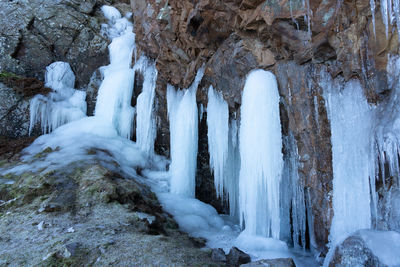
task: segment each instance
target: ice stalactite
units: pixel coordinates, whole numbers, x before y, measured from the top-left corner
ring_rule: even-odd
[[[86,116],[86,112],[87,106],[85,100],[86,94],[85,92],[73,89],[75,82],[75,76],[69,64],[65,62],[54,62],[46,68],[45,81],[45,86],[50,88],[53,90],[47,96],[41,95],[36,95],[30,102],[30,122],[29,133],[31,133],[36,123],[40,122],[42,131],[44,133],[48,133],[62,125]]]
[[[375,139],[377,150],[377,157],[378,159],[376,168],[380,170],[383,181],[385,184],[385,177],[388,176],[399,177],[400,173],[399,159],[400,155],[400,80],[398,76],[400,72],[400,57],[392,57],[388,63],[387,69],[389,78],[388,81],[389,86],[392,90],[390,97],[385,102],[378,106],[376,113],[376,120],[379,123],[376,129]],[[387,164],[389,173],[385,173],[385,164]],[[399,185],[400,180],[394,181]]]
[[[229,126],[228,152],[228,156],[227,163],[225,169],[226,172],[225,175],[224,187],[226,188],[226,192],[229,202],[230,215],[233,217],[238,218],[239,214],[239,184],[240,162],[239,146],[238,135],[238,124],[235,119],[231,119]]]
[[[156,124],[154,116],[154,101],[156,84],[157,76],[157,71],[155,66],[155,62],[152,62],[143,56],[135,65],[135,69],[139,70],[143,74],[144,78],[143,83],[143,88],[141,94],[138,96],[137,101],[136,110],[137,114],[136,121],[136,139],[137,143],[140,148],[146,155],[150,156],[154,154],[154,143],[156,136]]]
[[[113,37],[112,42],[109,46],[110,58],[110,64],[102,69],[104,79],[99,89],[95,111],[95,116],[100,117],[105,121],[113,124],[120,136],[130,139],[132,132],[132,128],[135,109],[131,106],[131,102],[135,71],[131,67],[132,56],[135,48],[135,35],[132,31],[133,27],[126,18],[122,18],[118,11],[112,7],[102,8],[102,9],[106,17],[110,19],[109,23],[106,28],[109,36]]]
[[[196,100],[196,94],[197,88],[203,76],[204,70],[202,67],[198,72],[192,85],[187,89],[183,91],[177,90],[169,84],[167,90],[168,114],[170,122],[170,141],[171,159],[170,172],[171,178],[170,191],[172,193],[188,197],[195,197],[195,177],[197,162],[198,138],[198,112]]]
[[[375,4],[375,0],[370,0],[370,6],[372,17],[373,29],[374,37],[376,37],[376,33],[375,18],[375,8],[376,8]]]
[[[227,104],[219,93],[215,91],[213,87],[210,85],[208,92],[207,116],[208,136],[208,146],[210,158],[210,166],[214,175],[214,180],[217,196],[218,197],[223,199],[224,197],[225,169],[228,157],[229,120],[229,112]]]
[[[387,37],[388,39],[388,31],[390,20],[389,22],[390,14],[388,12],[388,0],[381,0],[380,3],[382,19],[385,26],[386,39]]]
[[[245,226],[245,233],[251,235],[259,235],[279,239],[280,233],[280,227],[279,194],[281,177],[283,165],[281,128],[279,110],[279,97],[276,79],[272,73],[261,70],[255,70],[248,75],[244,89],[242,99],[239,143],[241,164],[239,182],[239,199],[240,219],[242,227]]]
[[[281,186],[281,239],[289,242],[293,242],[293,246],[296,248],[305,248],[306,244],[306,214],[305,197],[304,186],[301,181],[298,172],[298,165],[299,167],[298,158],[297,145],[294,137],[290,132],[289,136],[284,136],[283,141],[285,149],[284,164]]]
[[[374,188],[370,188],[370,179],[375,180],[375,172],[373,154],[373,144],[372,140],[373,132],[373,111],[363,94],[362,88],[359,82],[355,80],[345,83],[338,81],[332,81],[326,74],[326,79],[321,85],[325,91],[325,97],[327,105],[328,115],[331,122],[332,138],[333,170],[334,175],[333,182],[333,206],[334,214],[331,227],[330,236],[330,242],[334,245],[353,232],[357,230],[371,227],[371,190],[374,191]]]

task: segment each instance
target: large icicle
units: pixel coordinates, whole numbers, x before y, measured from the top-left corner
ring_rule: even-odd
[[[45,82],[45,86],[51,88],[53,91],[46,96],[40,95],[36,95],[30,102],[30,122],[29,133],[31,133],[36,123],[40,122],[42,131],[44,133],[48,133],[60,126],[67,123],[81,118],[86,116],[86,110],[87,106],[85,101],[86,93],[78,90],[74,90],[75,76],[69,64],[65,62],[55,62],[46,67]]]
[[[217,197],[224,198],[224,185],[225,169],[228,157],[229,120],[229,112],[227,104],[219,93],[214,91],[214,87],[210,86],[208,92],[207,116],[208,136],[208,148],[210,156],[210,166],[214,174],[214,181]]]
[[[281,128],[279,112],[279,97],[276,79],[272,73],[261,70],[255,70],[250,73],[247,78],[242,98],[240,132],[240,151],[241,165],[239,183],[239,201],[241,225],[245,227],[245,233],[252,235],[261,235],[278,239],[280,234],[279,189],[283,164],[282,153],[282,143]]]
[[[195,177],[197,162],[198,136],[198,112],[196,100],[196,94],[197,88],[202,78],[204,70],[200,69],[197,74],[193,83],[190,88],[184,91],[176,91],[173,86],[168,85],[167,92],[168,112],[170,123],[170,131],[171,163],[170,168],[171,182],[170,189],[171,193],[189,197],[195,197]]]
[[[373,155],[372,137],[373,131],[372,111],[363,94],[360,82],[353,80],[345,84],[341,92],[337,92],[340,87],[340,82],[333,82],[325,73],[325,80],[322,85],[326,93],[327,107],[329,117],[331,122],[332,140],[333,168],[334,177],[333,180],[333,206],[334,214],[330,234],[330,239],[332,246],[348,235],[357,230],[371,227],[370,186],[370,176],[373,180],[375,176],[374,159],[370,157]]]
[[[388,1],[391,1],[389,0],[380,0],[381,11],[383,23],[384,23],[385,27],[386,38],[388,38],[388,34],[390,21],[390,16],[389,12]]]
[[[157,71],[154,62],[150,62],[146,57],[141,57],[135,67],[138,68],[143,74],[144,78],[142,91],[137,100],[136,110],[137,114],[136,121],[136,135],[137,143],[141,150],[145,152],[147,156],[151,156],[154,152],[154,143],[156,136],[156,125],[154,115],[154,101],[155,91],[157,76]]]

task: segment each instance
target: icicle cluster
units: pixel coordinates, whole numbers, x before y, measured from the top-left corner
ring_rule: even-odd
[[[245,227],[245,233],[252,235],[259,235],[279,239],[280,233],[279,191],[283,165],[282,152],[282,143],[281,128],[279,112],[279,97],[276,79],[272,73],[261,70],[255,70],[248,75],[244,89],[242,99],[239,143],[241,164],[239,183],[239,204],[241,225]]]
[[[301,181],[298,174],[298,166],[299,168],[297,145],[293,135],[289,133],[289,136],[284,136],[283,141],[286,148],[286,153],[284,157],[284,163],[281,186],[281,197],[280,201],[281,211],[281,239],[289,242],[292,241],[295,248],[305,248],[306,242],[306,209],[305,202],[304,185]]]
[[[208,94],[207,115],[208,137],[208,146],[210,157],[210,166],[214,174],[214,180],[217,196],[223,200],[228,199],[230,210],[230,216],[236,216],[238,207],[238,180],[240,161],[239,163],[238,138],[238,129],[236,120],[232,120],[229,123],[229,114],[228,105],[220,94],[214,90],[212,86],[209,87]]]
[[[29,133],[31,133],[35,125],[40,122],[42,131],[44,133],[48,133],[60,126],[67,123],[81,118],[86,116],[86,108],[87,108],[85,100],[86,94],[85,92],[73,89],[75,81],[75,76],[69,64],[65,62],[54,62],[46,68],[45,81],[45,86],[51,88],[53,91],[46,96],[42,95],[37,95],[30,100],[30,122]]]
[[[380,0],[380,9],[382,17],[383,25],[384,23],[385,27],[386,38],[388,38],[389,31],[389,27],[390,25],[394,25],[394,22],[396,22],[399,39],[400,41],[400,29],[399,25],[400,21],[400,0]],[[374,34],[375,36],[375,13],[376,5],[375,0],[370,0],[370,7],[372,15],[373,28]]]
[[[387,68],[389,76],[388,84],[392,91],[390,96],[382,103],[377,106],[370,106],[367,102],[362,89],[358,81],[345,82],[337,80],[332,81],[328,74],[324,74],[325,81],[320,84],[324,89],[328,113],[331,123],[334,180],[333,181],[333,203],[334,215],[331,228],[330,240],[333,245],[343,237],[359,229],[370,228],[377,215],[377,195],[375,191],[375,180],[381,178],[384,185],[386,177],[392,176],[395,184],[399,184],[398,177],[400,173],[399,163],[400,149],[400,85],[398,75],[400,68],[400,58],[390,58]]]
[[[389,75],[388,83],[390,88],[392,88],[392,92],[390,98],[379,106],[378,107],[375,114],[375,121],[379,124],[376,128],[375,137],[376,152],[377,158],[376,167],[377,171],[379,170],[384,184],[386,177],[390,176],[399,178],[400,172],[399,160],[400,154],[400,79],[398,75],[400,72],[400,57],[392,57],[389,61],[387,67],[388,77]],[[389,173],[385,173],[385,164],[388,164],[388,169]],[[397,184],[398,186],[400,184],[400,180],[396,180]]]
[[[170,192],[176,194],[189,197],[195,197],[195,177],[197,162],[198,136],[198,112],[196,100],[196,94],[197,88],[203,76],[204,69],[200,68],[192,85],[187,90],[177,90],[169,84],[167,90],[168,114],[170,122],[170,139],[171,161],[170,169],[171,179]]]
[[[373,115],[372,110],[363,94],[362,88],[360,84],[356,79],[344,84],[341,92],[336,92],[341,85],[329,79],[322,85],[326,92],[327,107],[328,113],[331,123],[332,141],[333,169],[334,176],[333,181],[333,203],[334,215],[331,227],[330,240],[334,245],[344,237],[357,230],[371,227],[370,182],[370,178],[374,181],[375,175],[374,162],[373,157],[373,149],[371,136],[373,136]]]

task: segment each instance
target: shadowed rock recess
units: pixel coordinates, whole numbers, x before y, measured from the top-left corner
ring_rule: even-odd
[[[396,92],[390,81],[390,58],[399,55],[399,31],[396,24],[400,17],[400,12],[390,11],[388,26],[384,21],[381,3],[393,3],[389,0],[153,0],[31,0],[0,0],[0,169],[22,164],[23,150],[41,133],[39,125],[34,126],[30,138],[30,100],[37,94],[47,95],[51,90],[44,85],[45,67],[56,61],[68,62],[76,78],[74,88],[86,92],[87,116],[93,115],[99,88],[104,78],[104,66],[109,64],[109,38],[101,31],[107,21],[101,10],[102,5],[110,5],[118,9],[133,24],[135,36],[135,50],[132,62],[144,55],[154,61],[157,72],[153,112],[157,129],[154,152],[170,158],[170,122],[168,116],[167,85],[182,89],[191,86],[199,69],[204,68],[204,73],[197,90],[196,100],[199,112],[196,181],[195,198],[213,206],[219,213],[228,214],[231,202],[218,196],[210,163],[207,117],[208,91],[210,86],[220,93],[228,105],[230,120],[237,120],[240,126],[242,93],[249,71],[256,69],[268,70],[275,75],[279,92],[279,109],[284,167],[291,170],[282,175],[279,204],[282,216],[280,238],[291,247],[300,247],[315,256],[320,265],[327,256],[329,266],[388,266],[369,245],[368,240],[375,232],[356,232],[339,242],[329,251],[332,240],[331,227],[334,223],[334,150],[327,92],[323,85],[329,76],[334,85],[356,80],[371,109],[377,109],[376,114],[383,114]],[[38,170],[17,175],[0,175],[0,266],[227,266],[295,266],[295,258],[258,259],[251,263],[251,257],[234,246],[227,256],[221,248],[205,248],[205,239],[192,237],[180,231],[173,217],[165,212],[150,187],[134,179],[127,179],[111,152],[88,150],[87,155],[100,154],[111,159],[107,164],[95,158],[86,162],[74,162],[63,168],[51,171]],[[392,171],[390,162],[382,162],[376,169],[376,181],[370,183],[371,202],[376,201],[377,210],[371,209],[371,228],[397,234],[400,230],[400,171]],[[135,108],[146,79],[145,73],[136,68],[131,105]],[[29,162],[39,162],[58,149],[48,147]],[[146,177],[148,169],[137,166],[135,175]],[[379,151],[376,162],[386,157],[386,152]],[[134,130],[129,137],[135,141],[138,135]],[[392,1],[400,11],[399,0]],[[338,94],[344,87],[331,90]]]

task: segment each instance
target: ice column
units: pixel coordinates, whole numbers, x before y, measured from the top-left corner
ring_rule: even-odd
[[[169,84],[167,90],[168,114],[170,122],[170,141],[171,159],[170,170],[171,180],[170,189],[171,193],[177,194],[189,197],[195,197],[195,177],[197,161],[198,137],[198,112],[196,100],[196,94],[197,88],[202,78],[204,70],[200,69],[197,74],[193,83],[189,88],[183,91],[177,90]]]
[[[142,91],[137,100],[136,110],[137,114],[136,121],[136,135],[137,143],[142,151],[146,152],[146,155],[151,156],[154,152],[154,143],[156,136],[156,125],[154,115],[154,101],[155,91],[157,76],[157,72],[154,61],[152,62],[143,56],[134,67],[140,70],[143,74],[144,78]]]
[[[283,165],[281,128],[279,110],[279,97],[276,79],[272,73],[262,70],[255,70],[248,75],[244,89],[242,99],[239,143],[241,164],[239,182],[239,204],[241,225],[245,227],[245,233],[253,235],[260,235],[279,239],[280,233],[279,190]]]

